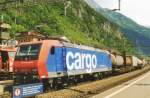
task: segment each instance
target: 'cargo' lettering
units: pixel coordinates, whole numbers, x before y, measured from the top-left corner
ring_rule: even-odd
[[[84,53],[80,53],[78,52],[74,53],[70,51],[68,53],[67,51],[66,57],[66,61],[67,69],[70,70],[78,70],[85,69],[88,73],[92,72],[92,69],[95,69],[97,65],[97,59],[96,55],[92,54]]]

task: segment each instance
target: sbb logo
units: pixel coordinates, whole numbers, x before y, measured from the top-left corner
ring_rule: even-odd
[[[78,52],[74,53],[70,51],[68,53],[67,51],[66,60],[67,69],[70,70],[78,70],[85,69],[87,73],[91,73],[92,71],[93,68],[94,70],[97,66],[97,59],[96,55],[94,55],[86,53],[80,53]]]

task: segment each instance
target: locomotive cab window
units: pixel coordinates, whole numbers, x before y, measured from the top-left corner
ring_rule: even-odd
[[[16,60],[22,60],[26,59],[31,60],[37,60],[38,58],[41,47],[41,44],[32,44],[30,45],[22,45],[18,48],[17,53],[15,59]]]

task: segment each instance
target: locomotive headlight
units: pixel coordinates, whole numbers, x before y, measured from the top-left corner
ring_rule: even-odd
[[[15,69],[14,72],[17,72],[19,70]]]

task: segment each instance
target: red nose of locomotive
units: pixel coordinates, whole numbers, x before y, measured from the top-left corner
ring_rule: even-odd
[[[39,54],[40,50],[41,44],[27,44],[25,45],[20,45],[18,49],[15,57],[14,66],[14,72],[15,72],[26,73],[24,72],[32,73],[37,71],[38,59]]]
[[[35,72],[37,71],[37,67],[38,61],[37,60],[33,61],[19,61],[15,60],[14,65],[14,72],[25,73],[26,72],[30,73]]]

